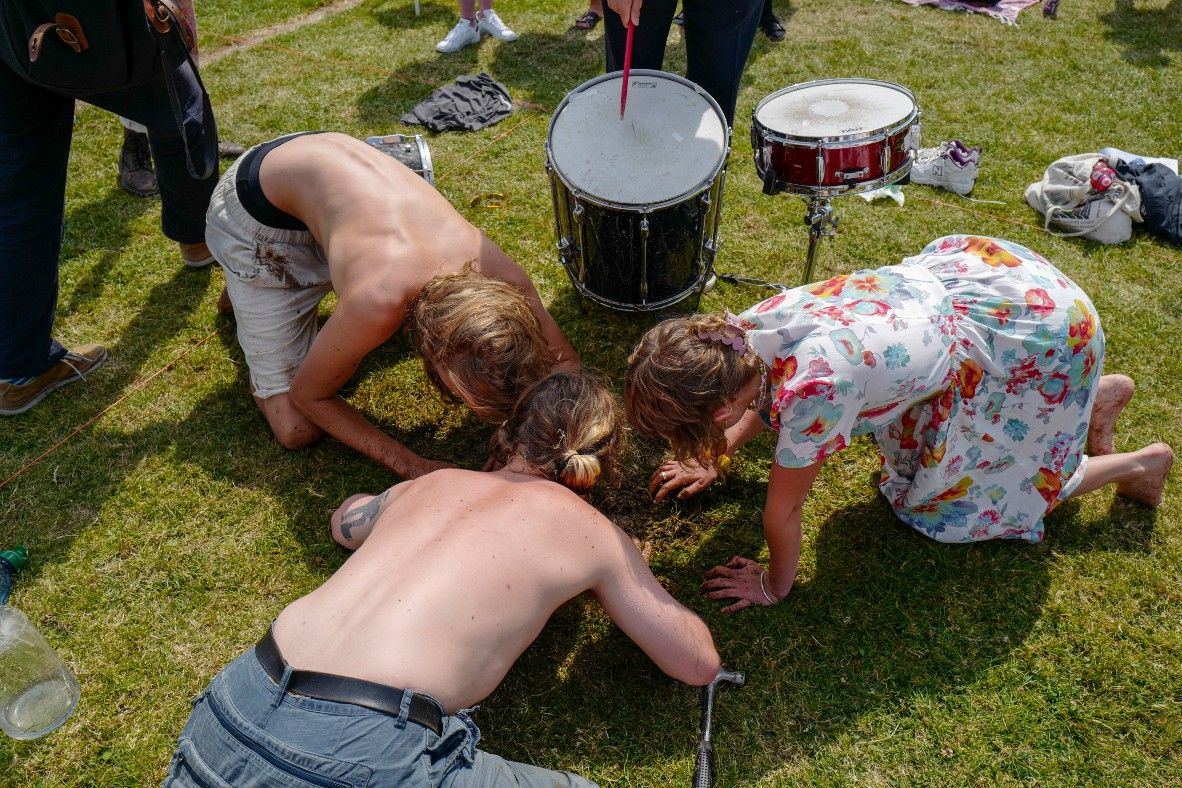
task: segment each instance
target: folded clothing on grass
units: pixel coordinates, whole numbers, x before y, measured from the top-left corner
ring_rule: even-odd
[[[510,115],[512,110],[512,100],[505,86],[491,78],[489,74],[483,72],[476,76],[461,76],[452,84],[446,85],[433,92],[430,96],[401,118],[402,122],[415,125],[422,125],[432,131],[459,130],[475,131],[495,124]]]

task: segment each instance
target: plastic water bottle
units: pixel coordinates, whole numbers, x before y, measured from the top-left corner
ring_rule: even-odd
[[[19,609],[5,604],[0,607],[0,728],[16,739],[34,739],[49,733],[62,725],[76,708],[80,698],[80,688],[74,675],[41,634]],[[14,574],[27,563],[27,551],[22,546],[0,553],[0,604],[7,601]]]

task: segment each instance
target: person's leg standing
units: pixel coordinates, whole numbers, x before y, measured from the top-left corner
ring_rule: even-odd
[[[177,128],[166,83],[163,76],[135,88],[90,97],[90,102],[147,126],[162,204],[162,229],[165,236],[182,244],[204,244],[205,216],[210,197],[219,177],[218,167],[214,167],[207,177],[195,180],[188,172],[185,138]],[[204,166],[201,132],[217,136],[212,116],[205,119],[201,89],[192,67],[186,63],[172,71],[188,139],[188,147],[199,169]],[[206,262],[213,263],[212,256]]]
[[[635,30],[631,68],[661,69],[669,31],[678,0],[646,0],[641,7],[640,23]],[[626,26],[617,13],[605,4],[603,19],[606,56],[606,72],[622,71],[626,44]]]
[[[687,78],[704,88],[718,102],[732,127],[739,86],[764,4],[763,0],[684,0],[686,46],[687,50]]]
[[[41,375],[65,355],[65,349],[50,338],[58,292],[58,259],[61,246],[67,165],[72,132],[74,100],[37,88],[18,77],[9,67],[0,62],[0,157],[0,378],[16,379]]]

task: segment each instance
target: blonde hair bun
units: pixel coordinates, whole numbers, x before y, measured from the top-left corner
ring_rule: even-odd
[[[549,478],[579,493],[585,493],[604,480],[615,481],[625,438],[620,410],[606,384],[596,375],[583,368],[577,370],[553,372],[529,388],[518,401],[508,419],[492,438],[491,452],[500,462],[506,463],[516,455]]]
[[[590,490],[597,482],[601,472],[601,464],[595,455],[570,452],[567,456],[558,477],[563,485],[575,491],[583,491]]]

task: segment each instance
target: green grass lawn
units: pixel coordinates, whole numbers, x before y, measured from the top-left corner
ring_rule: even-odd
[[[715,726],[721,785],[878,784],[1182,784],[1182,486],[1179,473],[1156,514],[1099,491],[1052,514],[1044,544],[937,545],[899,524],[870,481],[878,462],[864,441],[828,462],[805,509],[805,540],[798,584],[783,605],[725,617],[696,591],[704,570],[734,554],[762,555],[761,510],[772,445],[765,436],[743,452],[728,483],[684,505],[652,507],[641,490],[660,448],[639,443],[622,489],[600,501],[619,524],[655,544],[653,568],[676,596],[706,617],[727,666],[746,672],[748,687],[720,698]],[[12,597],[75,668],[83,687],[81,707],[63,728],[38,742],[0,741],[0,785],[149,785],[161,780],[193,697],[218,670],[254,641],[285,604],[321,584],[347,557],[329,538],[328,515],[346,495],[391,485],[390,475],[329,440],[294,455],[279,448],[248,397],[246,368],[230,321],[215,315],[221,271],[183,269],[174,245],[159,235],[159,201],[132,199],[116,187],[120,128],[112,116],[89,109],[79,112],[71,162],[56,334],[65,344],[100,341],[113,351],[109,366],[21,417],[0,420],[0,546],[27,542],[34,558]],[[779,87],[821,77],[858,76],[898,81],[919,97],[926,145],[955,137],[986,148],[974,196],[1005,204],[975,203],[922,186],[906,187],[907,206],[841,199],[842,235],[822,250],[821,273],[896,262],[944,233],[999,235],[1036,248],[1086,288],[1100,311],[1109,343],[1105,370],[1133,375],[1139,391],[1120,423],[1119,449],[1166,439],[1182,450],[1182,252],[1143,234],[1119,248],[1049,236],[1021,193],[1055,157],[1111,145],[1151,155],[1182,155],[1182,1],[1064,0],[1057,22],[1024,11],[1019,26],[880,0],[777,0],[790,35],[783,45],[758,37],[741,93],[726,191],[720,270],[796,282],[807,245],[800,199],[762,196],[750,158],[749,115],[756,102]],[[300,129],[335,129],[358,136],[404,130],[397,118],[438,84],[484,69],[508,86],[520,109],[485,132],[431,137],[440,190],[526,268],[584,360],[620,380],[627,352],[651,320],[581,309],[553,253],[553,218],[543,150],[549,115],[570,89],[603,71],[602,27],[588,35],[567,29],[584,4],[502,0],[497,9],[522,38],[439,56],[432,48],[456,20],[452,4],[426,0],[417,19],[410,0],[366,0],[360,6],[215,60],[204,72],[225,138],[249,144]],[[698,717],[697,692],[668,680],[589,603],[563,608],[478,715],[487,748],[507,757],[575,770],[606,785],[688,785]],[[423,454],[479,468],[488,430],[464,411],[439,405],[402,337],[369,358],[346,393],[371,417]],[[199,4],[205,53],[326,4],[321,0],[208,0]],[[721,284],[702,305],[739,311],[763,293]],[[684,46],[675,29],[666,66],[684,68]],[[7,480],[67,436],[65,442],[14,480]]]

